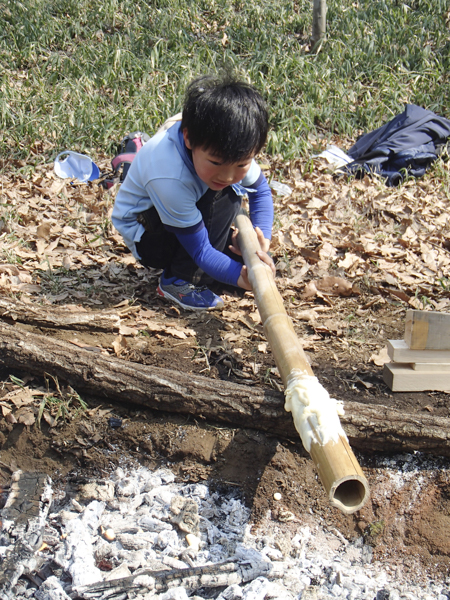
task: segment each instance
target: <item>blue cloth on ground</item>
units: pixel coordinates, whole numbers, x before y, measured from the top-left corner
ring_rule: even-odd
[[[439,156],[441,147],[445,144],[450,136],[450,121],[416,105],[407,104],[403,112],[390,121],[379,128],[360,137],[347,153],[354,161],[340,168],[340,172],[358,176],[366,174],[377,174],[386,179],[386,185],[391,186],[398,185],[408,175],[419,177],[423,176],[428,168]]]

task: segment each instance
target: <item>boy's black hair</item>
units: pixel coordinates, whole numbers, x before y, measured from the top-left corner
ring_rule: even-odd
[[[201,148],[210,152],[225,162],[234,163],[257,154],[265,144],[268,131],[268,114],[265,102],[259,92],[251,85],[227,74],[223,76],[208,75],[200,77],[191,82],[187,88],[183,110],[181,128],[187,129],[189,142],[192,148]]]

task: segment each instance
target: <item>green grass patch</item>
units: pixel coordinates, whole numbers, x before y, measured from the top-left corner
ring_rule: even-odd
[[[113,144],[127,132],[138,129],[151,133],[168,117],[180,110],[185,86],[195,76],[230,66],[259,88],[270,104],[271,126],[267,152],[291,158],[312,150],[307,136],[335,134],[354,136],[362,131],[374,129],[402,110],[405,102],[420,104],[444,116],[450,112],[449,69],[450,65],[449,0],[408,0],[396,2],[385,0],[328,0],[328,37],[318,55],[310,54],[307,48],[312,19],[311,0],[261,0],[252,3],[241,0],[155,0],[151,2],[115,0],[31,0],[11,2],[0,0],[0,123],[3,134],[0,141],[0,158],[51,161],[63,148],[92,153],[113,153]]]

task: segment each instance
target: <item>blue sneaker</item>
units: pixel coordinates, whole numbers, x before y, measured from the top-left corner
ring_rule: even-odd
[[[173,301],[185,309],[195,311],[221,309],[225,306],[221,297],[215,294],[205,286],[196,286],[193,284],[175,277],[169,278],[165,278],[163,274],[160,278],[159,284],[156,292],[163,297]]]

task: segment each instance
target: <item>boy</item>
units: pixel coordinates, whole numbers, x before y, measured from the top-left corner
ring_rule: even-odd
[[[112,222],[133,254],[145,266],[164,269],[157,290],[158,294],[189,310],[207,310],[223,307],[223,300],[205,286],[214,280],[251,290],[245,266],[230,256],[240,253],[230,228],[240,208],[242,195],[247,194],[249,198],[250,217],[255,228],[263,251],[257,255],[274,270],[273,263],[268,255],[273,219],[273,207],[270,187],[254,159],[265,143],[268,130],[268,114],[262,97],[252,86],[228,77],[203,76],[195,80],[188,86],[181,121],[160,130],[138,152],[117,195],[112,216]]]

